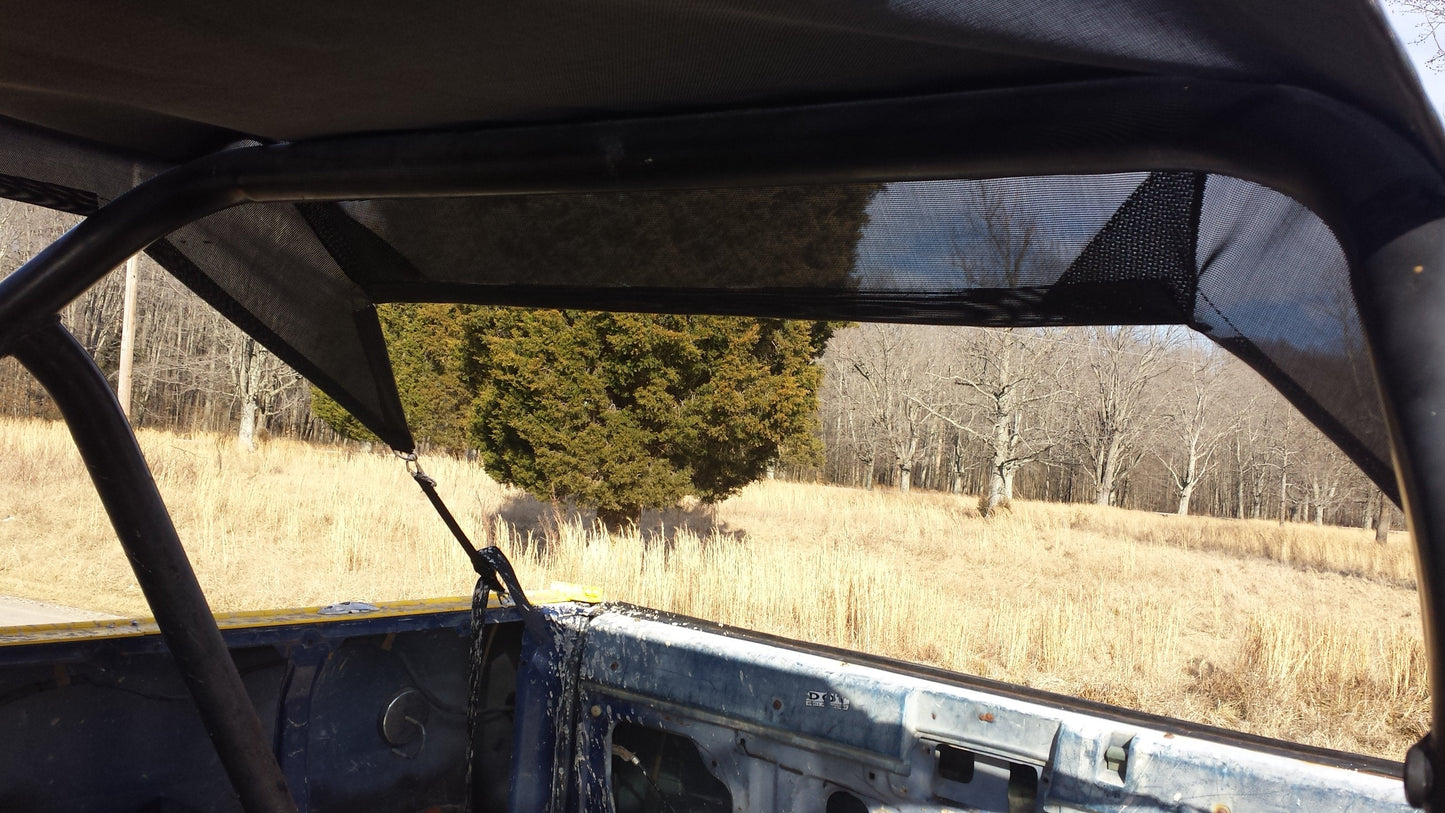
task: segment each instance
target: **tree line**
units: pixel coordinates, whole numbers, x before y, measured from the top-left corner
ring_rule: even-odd
[[[153,262],[141,256],[138,271],[140,299],[135,328],[131,415],[135,426],[192,431],[236,432],[243,426],[310,440],[334,440],[338,436],[311,411],[309,390],[302,378],[221,316]],[[113,382],[117,374],[121,344],[123,276],[113,272],[87,291],[62,312],[62,321]],[[0,277],[6,276],[69,229],[78,217],[9,201],[0,201]],[[55,418],[58,414],[36,382],[8,357],[0,360],[0,412],[11,415]]]
[[[952,328],[867,324],[836,334],[824,358],[825,378],[820,405],[823,460],[816,474],[824,480],[867,488],[879,482],[903,490],[918,487],[981,495],[980,509],[987,514],[1015,497],[1112,505],[1163,512],[1373,526],[1388,502],[1348,458],[1252,370],[1213,344],[1183,328],[1119,327],[1028,329]],[[806,477],[813,470],[804,462],[793,474]]]
[[[970,329],[896,325],[799,323],[712,320],[689,326],[651,322],[655,333],[624,326],[693,365],[669,383],[637,379],[638,361],[618,366],[616,375],[632,381],[627,400],[711,383],[708,365],[724,367],[711,401],[694,403],[684,422],[690,430],[664,429],[655,415],[650,436],[632,426],[628,441],[596,437],[590,463],[599,472],[625,458],[651,489],[641,502],[666,501],[688,491],[719,499],[765,470],[784,476],[862,487],[922,488],[980,495],[980,510],[994,512],[1014,497],[1107,504],[1158,511],[1372,526],[1389,504],[1338,450],[1243,364],[1181,328]],[[140,265],[141,306],[136,326],[132,419],[137,425],[196,431],[260,432],[325,442],[364,437],[364,432],[295,374],[151,262]],[[484,335],[513,335],[519,317],[425,305],[383,308],[383,319],[403,388],[409,418],[424,444],[458,453],[484,446],[488,432],[499,438],[482,461],[534,491],[547,492],[546,480],[505,449],[508,438],[479,418],[475,395],[506,354],[514,376],[518,357],[553,347],[532,337],[493,347],[491,372],[484,371]],[[62,318],[109,375],[118,367],[122,278],[113,273],[70,306]],[[73,224],[69,216],[0,201],[0,274],[7,274]],[[0,369],[0,411],[11,415],[56,416],[38,386],[7,358]],[[751,436],[765,440],[749,448],[741,433],[721,431],[725,415],[746,412],[727,402],[733,389],[760,403],[772,392],[770,407],[752,413]],[[861,197],[833,225],[840,234],[859,228]],[[580,481],[559,494],[604,503]],[[577,426],[608,419],[603,412],[572,409]],[[579,456],[572,450],[555,458],[551,481]],[[490,388],[492,409],[513,409],[517,402]],[[613,518],[630,518],[637,506],[613,503]],[[596,316],[573,320],[600,336]],[[757,349],[781,344],[792,349],[768,357]],[[711,475],[686,456],[711,457]],[[647,449],[670,462],[649,468]]]

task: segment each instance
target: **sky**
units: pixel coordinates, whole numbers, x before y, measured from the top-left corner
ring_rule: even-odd
[[[1406,12],[1389,3],[1384,3],[1383,7],[1399,38],[1416,69],[1426,93],[1438,111],[1445,111],[1445,72],[1437,71],[1425,66],[1425,62],[1435,54],[1433,42],[1417,44],[1414,41],[1420,38],[1423,32],[1419,25],[1423,19],[1421,15]]]

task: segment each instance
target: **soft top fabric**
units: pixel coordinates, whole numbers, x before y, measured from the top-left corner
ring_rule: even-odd
[[[1438,176],[1445,165],[1445,139],[1377,6],[1352,0],[1315,3],[1037,0],[989,5],[955,0],[895,2],[540,2],[520,5],[355,3],[318,6],[267,1],[247,4],[9,4],[0,37],[0,195],[86,214],[165,169],[243,144],[313,141],[323,145],[375,133],[424,133],[608,120],[647,122],[681,114],[786,108],[801,120],[824,106],[950,94],[1006,94],[1064,85],[1085,105],[1110,80],[1152,76],[1177,80],[1177,89],[1112,122],[1122,140],[1147,128],[1156,144],[1195,139],[1191,82],[1297,90],[1370,123],[1369,135],[1320,131],[1318,139],[1351,138],[1350,149],[1418,152],[1410,171]],[[1256,367],[1393,494],[1386,436],[1351,289],[1354,217],[1388,237],[1418,223],[1430,200],[1395,224],[1386,198],[1322,213],[1249,177],[1232,177],[1231,141],[1206,141],[1196,165],[1138,148],[1136,171],[1055,175],[1020,160],[1007,178],[851,182],[843,160],[834,182],[735,189],[253,205],[207,217],[150,247],[153,257],[400,449],[411,446],[371,308],[378,302],[436,300],[883,318],[964,324],[1179,323],[1195,326]],[[1035,257],[1008,257],[986,212],[999,200],[1046,237]],[[1250,116],[1262,145],[1295,127],[1290,110],[1254,110],[1239,93],[1238,114]],[[1066,123],[1045,107],[1009,123],[1037,142]],[[746,167],[750,145],[740,142],[732,162]],[[1328,176],[1298,182],[1328,187]]]

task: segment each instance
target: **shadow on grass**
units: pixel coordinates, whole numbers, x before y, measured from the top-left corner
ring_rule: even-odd
[[[563,500],[555,503],[538,500],[530,495],[520,494],[508,498],[496,513],[519,534],[530,537],[541,550],[557,540],[561,528],[575,526],[590,530],[598,529],[596,511]],[[680,533],[692,534],[704,543],[716,539],[741,540],[745,532],[718,521],[712,507],[689,500],[682,504],[662,509],[645,509],[637,528],[638,535],[647,544],[663,543],[670,550]]]

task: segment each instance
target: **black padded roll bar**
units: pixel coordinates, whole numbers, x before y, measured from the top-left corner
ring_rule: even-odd
[[[59,407],[164,638],[199,709],[200,715],[246,811],[296,811],[283,775],[129,425],[103,373],[69,332],[53,319],[48,324],[19,337],[6,348],[37,378]]]
[[[1432,734],[1411,750],[1406,759],[1406,791],[1411,804],[1445,812],[1445,761],[1440,750],[1445,732],[1445,646],[1439,637],[1445,633],[1445,513],[1445,328],[1445,219],[1411,230],[1370,257],[1356,278],[1356,294],[1380,384],[1403,503],[1416,554],[1421,606],[1430,667]]]

